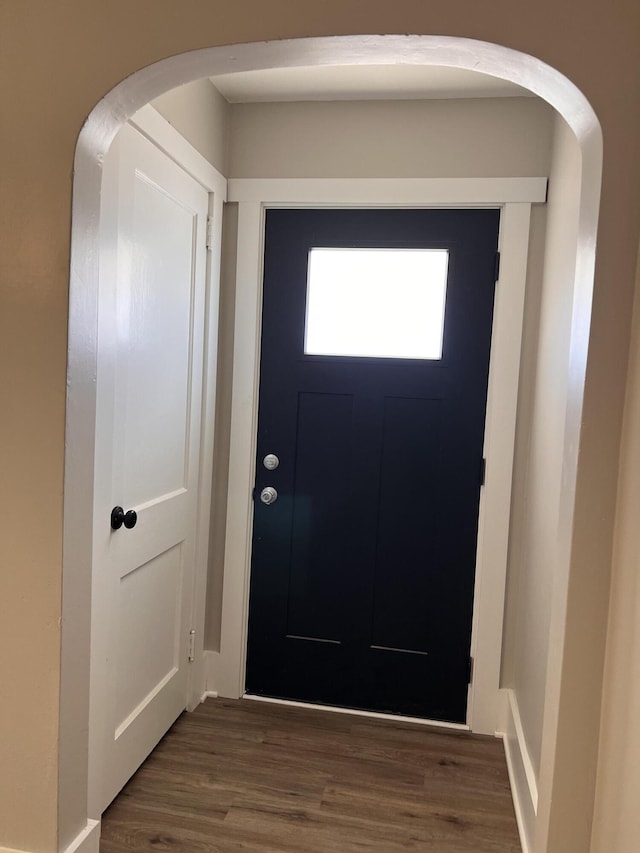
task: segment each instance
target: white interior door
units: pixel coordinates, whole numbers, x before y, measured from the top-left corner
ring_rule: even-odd
[[[206,229],[209,195],[201,185],[134,128],[127,126],[120,132],[105,161],[101,218],[102,242],[99,304],[94,542],[90,774],[90,811],[99,816],[186,705],[190,622],[192,613],[202,398],[206,276]],[[135,527],[112,529],[110,518],[115,505],[138,514]]]

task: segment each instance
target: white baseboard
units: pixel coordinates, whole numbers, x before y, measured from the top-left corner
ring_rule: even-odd
[[[218,675],[220,663],[220,656],[219,652],[208,650],[203,650],[204,681],[204,697],[218,695]]]
[[[531,853],[533,834],[538,805],[538,795],[536,775],[527,746],[516,696],[513,690],[504,690],[506,697],[506,712],[505,731],[498,733],[504,741],[505,753],[517,824],[523,853]]]
[[[100,830],[101,826],[100,821],[92,820],[88,820],[86,826],[64,850],[63,853],[99,853]]]
[[[61,853],[99,853],[100,830],[101,826],[100,821],[88,820],[85,827]],[[28,851],[0,846],[0,853],[28,853]]]

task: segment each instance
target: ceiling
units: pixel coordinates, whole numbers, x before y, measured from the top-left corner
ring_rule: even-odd
[[[271,69],[227,74],[211,77],[211,81],[230,103],[301,101],[419,99],[483,98],[532,96],[529,91],[507,81],[481,73],[457,68],[440,66],[392,65],[355,65],[349,66],[321,66]]]

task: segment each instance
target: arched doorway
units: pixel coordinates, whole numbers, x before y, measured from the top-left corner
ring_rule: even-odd
[[[84,568],[91,563],[91,503],[85,499],[92,487],[95,392],[92,380],[95,370],[96,342],[94,337],[98,272],[98,236],[101,160],[119,127],[144,104],[176,85],[211,74],[273,67],[321,64],[389,64],[398,62],[428,65],[445,65],[482,71],[518,83],[548,101],[566,120],[578,140],[582,156],[582,189],[577,243],[572,346],[566,424],[565,482],[559,548],[568,569],[573,499],[576,477],[577,445],[588,338],[600,180],[601,144],[598,121],[582,94],[559,73],[532,58],[498,46],[455,38],[382,36],[315,39],[218,48],[177,56],[140,71],[116,87],[92,112],[79,139],[76,157],[70,317],[69,392],[68,402],[67,445],[75,449],[67,458],[65,516],[75,521],[65,526],[65,582],[61,743],[61,827],[77,821],[77,805],[86,793],[86,777],[77,771],[86,757],[86,740],[82,733],[86,724],[88,700],[88,655],[78,656],[77,650],[88,647],[90,628],[87,617],[91,583]],[[550,731],[561,688],[560,666],[548,669],[547,685]],[[558,619],[553,632],[562,638],[564,607],[559,599],[553,607]],[[555,595],[566,598],[566,585],[559,584]],[[553,765],[553,748],[547,760]]]

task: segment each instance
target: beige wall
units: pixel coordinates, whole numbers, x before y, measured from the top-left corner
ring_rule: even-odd
[[[292,178],[345,177],[443,177],[546,176],[549,168],[549,142],[553,111],[545,103],[533,98],[502,98],[441,101],[383,101],[233,104],[231,108],[229,151],[229,177]]]
[[[0,424],[0,469],[2,473],[0,571],[0,844],[36,853],[53,853],[57,848],[57,793],[65,382],[71,200],[74,148],[79,131],[92,108],[115,85],[139,69],[170,56],[215,45],[298,37],[369,33],[451,34],[496,43],[538,58],[565,73],[589,98],[603,126],[605,161],[595,289],[572,542],[566,641],[555,648],[563,682],[557,700],[558,740],[548,772],[540,768],[549,797],[550,853],[584,853],[589,830],[597,749],[603,634],[606,617],[619,436],[640,214],[640,114],[628,107],[640,100],[637,58],[640,39],[636,0],[616,0],[615,9],[599,0],[582,0],[578,17],[574,0],[541,0],[514,8],[511,0],[495,0],[491,7],[469,0],[425,4],[422,0],[371,0],[365,5],[355,0],[328,0],[316,5],[290,0],[194,0],[177,5],[173,0],[113,0],[108,4],[86,0],[0,4],[0,28],[3,33],[0,86],[3,115],[0,156],[3,167],[0,201],[0,373],[5,403]],[[580,398],[580,383],[568,391]]]
[[[209,80],[204,78],[171,90],[153,101],[154,108],[170,123],[223,175],[227,175],[228,161],[228,127],[230,115],[230,105]]]
[[[615,542],[615,567],[612,583],[605,676],[605,686],[595,820],[591,853],[636,853],[640,841],[640,523],[640,299],[636,297],[633,326],[633,335],[623,433]],[[639,262],[637,280],[640,294],[640,266]]]
[[[503,669],[503,685],[513,688],[520,713],[527,748],[537,777],[540,771],[547,665],[553,582],[558,562],[557,548],[566,406],[566,393],[575,265],[575,245],[577,236],[581,159],[576,139],[562,119],[558,115],[554,123],[553,146],[546,217],[546,245],[544,255],[540,255],[535,232],[533,250],[530,256],[523,359],[521,373],[513,491]],[[540,289],[531,287],[540,281]]]

